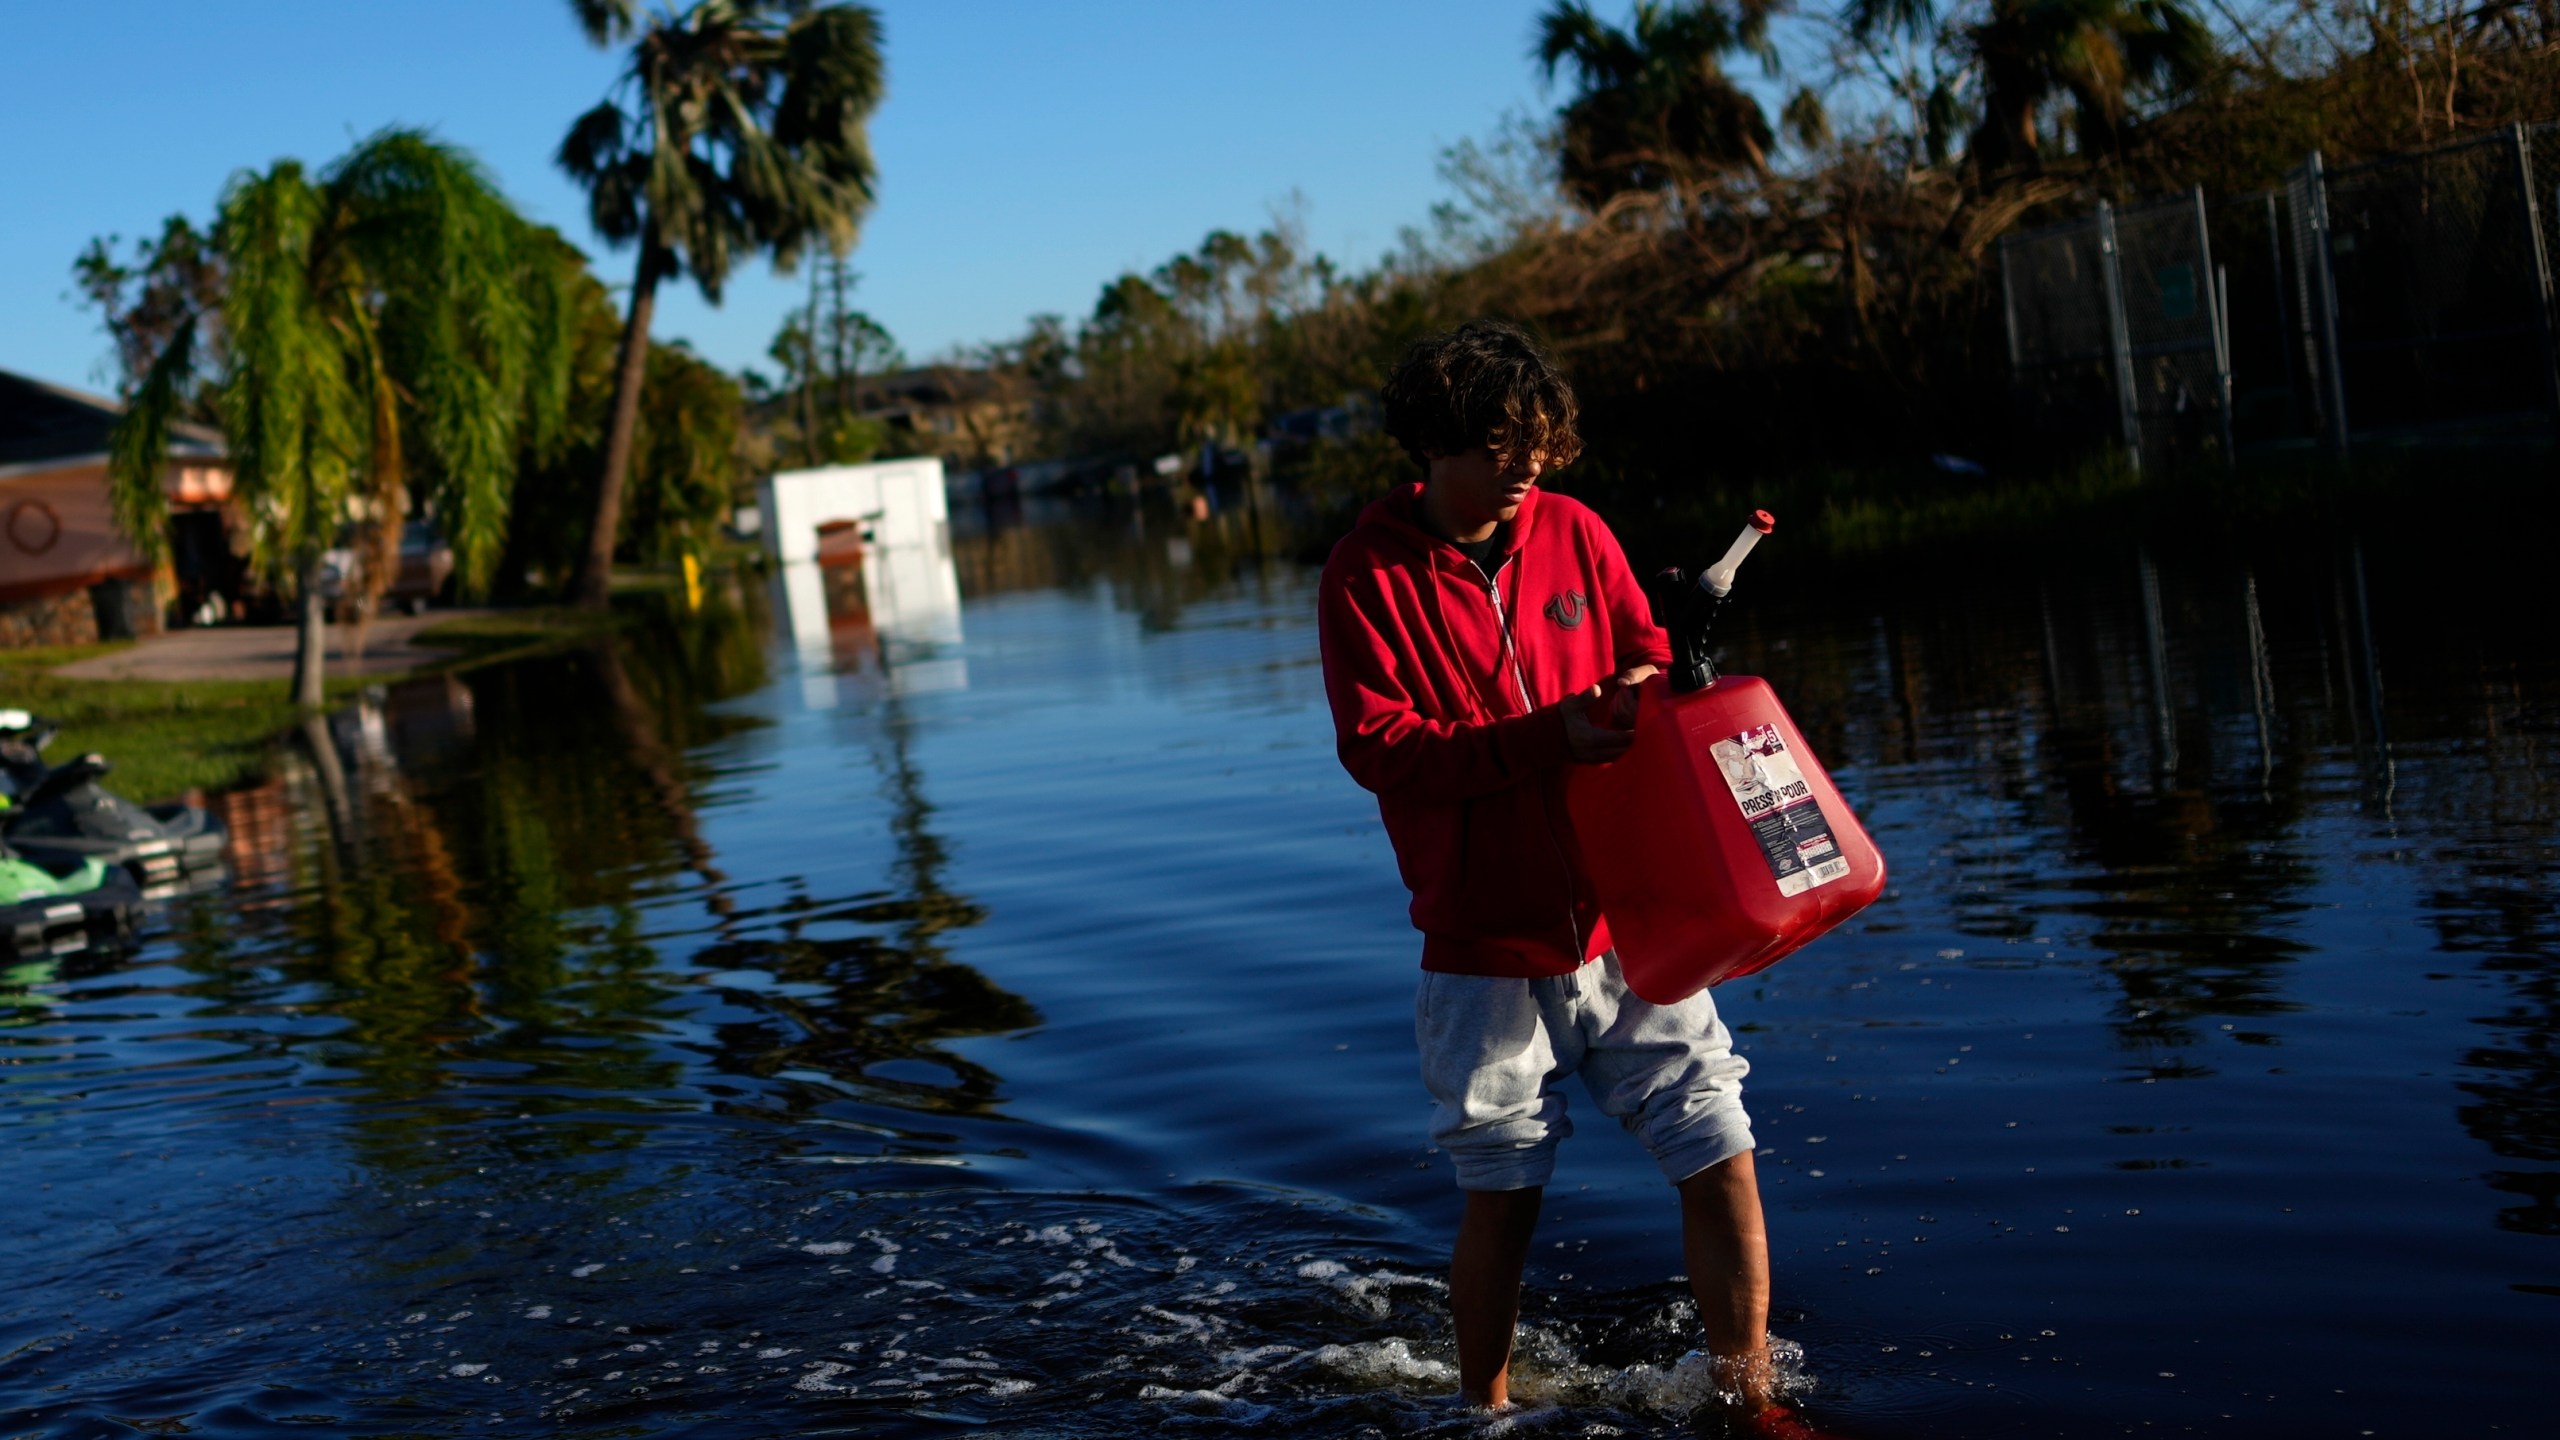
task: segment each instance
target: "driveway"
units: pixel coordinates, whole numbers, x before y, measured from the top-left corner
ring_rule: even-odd
[[[192,681],[197,680],[290,681],[298,633],[292,626],[272,626],[222,626],[176,630],[142,640],[131,647],[58,667],[53,673],[66,678],[92,680]],[[422,616],[382,616],[367,627],[362,657],[348,657],[353,626],[330,626],[323,672],[331,677],[383,675],[409,671],[452,659],[452,650],[415,643],[417,633],[448,621],[488,613],[476,610],[436,610]]]

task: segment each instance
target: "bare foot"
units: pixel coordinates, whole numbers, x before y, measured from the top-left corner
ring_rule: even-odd
[[[1719,1393],[1736,1397],[1738,1413],[1753,1415],[1770,1408],[1775,1402],[1775,1380],[1773,1363],[1766,1344],[1735,1356],[1714,1356],[1712,1375]]]
[[[1694,1418],[1702,1434],[1730,1440],[1842,1440],[1833,1432],[1821,1428],[1797,1410],[1778,1402],[1775,1366],[1767,1347],[1742,1354],[1712,1357],[1712,1374],[1720,1398]]]

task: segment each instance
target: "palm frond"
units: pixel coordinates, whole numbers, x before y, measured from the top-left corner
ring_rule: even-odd
[[[637,238],[668,253],[714,303],[740,255],[762,249],[786,266],[813,243],[841,253],[850,247],[873,197],[876,174],[865,125],[886,90],[880,19],[868,6],[788,0],[704,0],[681,13],[645,23],[637,32],[624,80],[631,86],[630,111],[608,100],[574,123],[556,158],[587,191],[599,231],[616,240]]]
[[[555,163],[580,184],[591,185],[597,177],[612,169],[628,150],[629,119],[618,105],[608,98],[575,120],[555,155]]]
[[[1539,63],[1545,78],[1552,82],[1559,65],[1568,58],[1573,59],[1586,82],[1598,76],[1599,57],[1611,48],[1610,42],[1618,33],[1600,20],[1583,0],[1561,0],[1541,16],[1533,56]]]
[[[864,186],[869,186],[864,120],[885,99],[886,87],[880,28],[876,15],[865,7],[838,6],[820,8],[795,21],[787,32],[781,58],[782,88],[774,109],[771,129],[775,139],[787,146],[814,145],[841,152],[860,153],[865,163]]]
[[[581,118],[561,147],[558,162],[588,193],[599,231],[614,241],[638,240],[640,257],[631,310],[636,336],[645,339],[647,301],[659,279],[683,272],[716,305],[731,269],[746,255],[761,251],[786,268],[813,242],[844,253],[873,197],[874,166],[864,126],[886,91],[879,19],[869,6],[793,0],[698,0],[685,9],[638,22],[619,87],[627,87],[628,112],[608,102]],[[581,566],[582,601],[601,606],[626,472],[610,459],[599,487],[593,546]],[[625,371],[616,381],[607,456],[625,456],[639,420],[640,397]]]
[[[2195,12],[2179,0],[2139,0],[2120,31],[2128,69],[2146,83],[2172,90],[2188,88],[2201,81],[2211,69],[2216,51],[2210,30]]]
[[[626,37],[638,24],[639,6],[636,0],[570,0],[570,7],[581,30],[593,44],[600,46],[612,44]]]

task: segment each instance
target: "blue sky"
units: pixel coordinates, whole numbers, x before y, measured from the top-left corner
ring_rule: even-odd
[[[864,278],[856,298],[916,356],[1015,333],[1033,312],[1085,313],[1111,275],[1151,267],[1216,228],[1257,229],[1296,193],[1315,246],[1354,267],[1370,263],[1446,194],[1433,169],[1443,146],[1493,132],[1507,110],[1552,107],[1526,54],[1540,0],[1299,0],[1292,4],[882,0],[892,88],[873,124],[882,195],[853,262]],[[92,235],[150,233],[173,211],[206,218],[227,175],[289,155],[320,164],[387,123],[425,125],[478,154],[521,207],[589,248],[610,282],[627,278],[627,255],[603,250],[585,226],[583,198],[549,163],[562,130],[610,87],[616,60],[589,47],[556,0],[84,0],[79,5],[5,5],[12,75],[0,92],[0,124],[15,142],[0,163],[0,368],[87,388],[107,388],[107,344],[94,316],[69,299],[71,262]],[[759,268],[737,278],[716,311],[687,286],[661,302],[656,334],[688,340],[725,367],[757,364],[782,315],[806,290]]]

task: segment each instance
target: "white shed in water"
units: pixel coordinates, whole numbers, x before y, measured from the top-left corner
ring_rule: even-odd
[[[957,688],[967,685],[965,661],[947,652],[962,641],[961,603],[951,545],[943,466],[936,457],[775,473],[760,487],[764,539],[775,560],[790,631],[808,675],[811,704],[833,704],[833,676],[877,667],[897,692]]]

